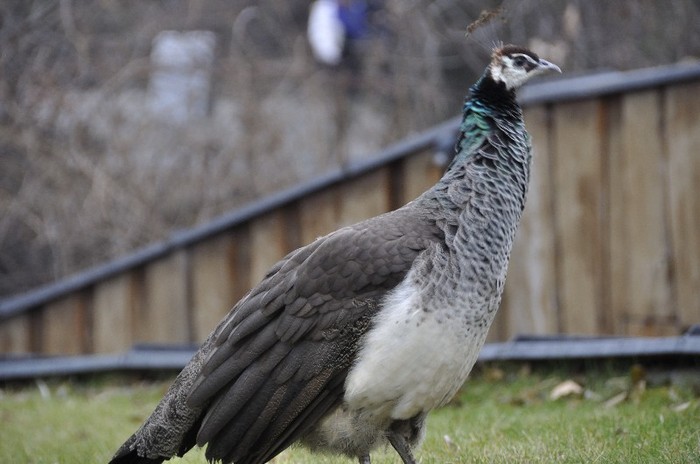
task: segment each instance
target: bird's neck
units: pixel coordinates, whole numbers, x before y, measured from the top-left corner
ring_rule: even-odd
[[[463,108],[463,116],[458,139],[455,148],[455,155],[447,171],[446,175],[466,162],[470,158],[479,154],[481,144],[495,131],[508,132],[512,129],[524,131],[522,113],[513,90],[508,90],[503,83],[494,81],[488,70],[482,76],[470,89],[470,95],[465,101]]]
[[[524,206],[529,179],[530,161],[530,150],[529,137],[526,133],[521,110],[515,99],[515,94],[485,75],[471,88],[471,98],[466,102],[454,159],[440,181],[429,194],[429,200],[444,218],[447,243],[460,247],[459,242],[469,241],[472,236],[492,235],[504,245],[502,252],[508,255],[515,230]]]
[[[530,148],[520,109],[513,93],[487,79],[482,79],[472,89],[471,99],[466,103],[454,160],[440,181],[418,203],[432,210],[438,227],[444,232],[445,254],[433,263],[433,272],[452,283],[441,290],[445,305],[457,304],[468,317],[488,325],[493,318],[499,303],[515,232],[523,210],[528,183],[530,162]]]
[[[515,90],[507,88],[503,82],[495,81],[492,77],[488,69],[470,89],[470,101],[477,102],[496,114],[501,113],[507,114],[513,111],[514,107],[520,109],[517,103]]]

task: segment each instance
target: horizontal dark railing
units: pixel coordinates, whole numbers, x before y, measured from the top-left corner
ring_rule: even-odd
[[[700,354],[700,326],[696,326],[683,336],[673,337],[615,337],[521,336],[507,342],[485,344],[479,356],[478,362],[536,361],[610,359],[632,358],[636,360],[660,357],[675,357],[679,361],[696,359]],[[64,356],[16,356],[0,357],[0,382],[34,378],[79,375],[89,375],[110,372],[144,371],[149,372],[182,370],[198,347],[191,345],[163,346],[141,345],[123,354],[109,355]]]
[[[133,268],[166,255],[174,250],[189,246],[245,222],[251,218],[285,205],[332,185],[358,176],[422,150],[444,151],[458,128],[459,118],[453,118],[439,125],[390,146],[368,160],[348,164],[321,176],[253,202],[244,207],[223,215],[204,225],[190,229],[175,232],[166,240],[143,248],[133,253],[22,294],[0,300],[0,321],[32,309]],[[590,98],[700,79],[700,64],[692,63],[621,72],[603,72],[530,84],[522,90],[520,101],[523,106]]]

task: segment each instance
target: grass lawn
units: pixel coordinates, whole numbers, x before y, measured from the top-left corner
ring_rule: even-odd
[[[452,404],[435,412],[429,417],[427,438],[417,454],[423,464],[468,463],[700,463],[700,386],[698,370],[683,373],[646,371],[639,369],[588,368],[583,374],[571,375],[565,368],[532,370],[526,365],[485,366],[474,373],[461,394]],[[169,382],[159,381],[140,382],[110,376],[77,381],[54,381],[8,386],[0,390],[0,463],[72,464],[77,463],[106,463],[115,450],[151,411],[166,389]],[[310,454],[296,447],[277,457],[273,463],[355,464],[354,460]],[[398,456],[389,450],[373,454],[373,464],[400,463]],[[184,459],[172,459],[172,463],[205,463],[203,452],[191,451]]]

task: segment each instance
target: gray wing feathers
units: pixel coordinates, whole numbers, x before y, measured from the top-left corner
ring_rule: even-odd
[[[208,444],[207,457],[245,463],[263,463],[300,436],[315,421],[305,421],[309,416],[319,418],[342,399],[342,387],[361,335],[366,331],[383,295],[401,281],[410,268],[415,257],[440,235],[431,225],[420,223],[407,228],[397,219],[400,209],[392,220],[384,216],[340,230],[290,254],[272,268],[264,280],[237,305],[217,331],[213,341],[213,348],[191,390],[187,400],[189,407],[206,409],[197,437],[197,444]]]
[[[404,208],[335,232],[291,253],[273,266],[261,283],[249,292],[219,325],[178,378],[152,416],[122,449],[135,449],[138,443],[162,441],[148,436],[168,431],[170,444],[157,451],[158,455],[169,457],[194,445],[208,443],[207,459],[244,464],[257,464],[266,462],[302,435],[331,408],[342,400],[344,381],[362,336],[367,330],[383,296],[403,279],[417,256],[441,237],[440,229],[410,209]],[[144,445],[138,447],[154,455],[153,448]]]

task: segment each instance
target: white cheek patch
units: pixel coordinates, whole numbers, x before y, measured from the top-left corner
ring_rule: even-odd
[[[529,71],[539,65],[529,55],[523,54],[515,54],[511,56],[503,56],[500,64],[493,64],[490,68],[492,78],[497,82],[503,82],[509,90],[520,87],[529,79]],[[530,66],[515,66],[514,59],[519,57],[526,60]]]

